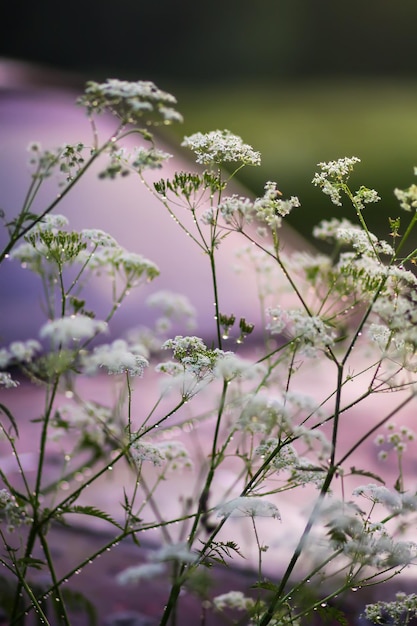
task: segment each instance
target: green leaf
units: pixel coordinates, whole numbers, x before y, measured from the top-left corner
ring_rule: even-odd
[[[103,511],[93,506],[73,505],[75,506],[65,506],[60,509],[62,513],[73,513],[87,515],[95,517],[103,520],[108,522],[119,529],[123,529],[123,527],[113,519],[110,515]]]
[[[17,564],[26,567],[31,567],[38,570],[42,570],[46,563],[44,560],[38,559],[31,557],[23,557],[17,560]]]
[[[352,467],[351,466],[350,471],[353,475],[359,475],[374,479],[384,485],[385,485],[385,481],[380,477],[372,472],[359,469]]]

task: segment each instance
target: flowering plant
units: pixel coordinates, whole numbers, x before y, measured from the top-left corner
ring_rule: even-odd
[[[11,450],[18,473],[0,467],[0,516],[4,580],[15,582],[8,607],[10,624],[24,623],[26,615],[34,611],[44,624],[71,624],[71,607],[67,590],[74,575],[109,549],[130,538],[138,542],[148,535],[159,540],[147,562],[118,571],[114,584],[125,585],[164,575],[172,584],[160,616],[160,626],[174,622],[185,586],[201,598],[203,625],[208,613],[233,618],[239,612],[239,623],[260,626],[298,625],[318,614],[347,623],[342,614],[343,598],[352,591],[375,586],[409,570],[417,558],[417,545],[410,535],[417,513],[417,490],[409,480],[407,448],[415,438],[409,425],[396,426],[393,418],[406,420],[416,396],[416,279],[413,269],[417,255],[410,243],[416,220],[416,185],[395,192],[408,221],[404,227],[400,217],[390,220],[390,241],[379,240],[366,226],[367,205],[380,201],[377,191],[362,186],[353,191],[348,180],[359,159],[355,157],[320,164],[313,181],[337,207],[348,200],[353,216],[321,222],[313,232],[331,251],[286,250],[285,216],[301,207],[298,197],[283,198],[276,182],[266,182],[263,196],[252,200],[230,189],[234,175],[244,166],[260,166],[260,154],[228,130],[192,134],[181,144],[195,154],[198,169],[150,183],[146,171],[160,169],[170,155],[157,148],[151,126],[181,121],[174,97],[150,83],[110,80],[102,84],[90,82],[79,102],[90,117],[93,145],[75,144],[44,152],[38,143],[30,145],[32,177],[22,210],[4,222],[9,237],[0,258],[16,260],[42,280],[47,318],[36,339],[12,342],[0,349],[0,380],[5,399],[0,403],[2,443]],[[99,159],[104,160],[99,178],[113,179],[133,175],[143,182],[208,262],[214,303],[213,333],[209,338],[171,332],[179,323],[184,331],[195,328],[195,308],[184,296],[165,291],[150,296],[148,306],[163,310],[152,328],[139,328],[118,339],[107,341],[112,319],[130,291],[158,278],[159,267],[138,253],[125,250],[112,236],[98,229],[70,230],[67,218],[52,211]],[[231,235],[250,246],[236,252],[238,261],[254,271],[261,310],[256,321],[224,311],[218,287],[219,253]],[[110,539],[67,572],[58,572],[48,540],[52,527],[88,516],[111,531]],[[36,422],[39,449],[34,476],[24,465],[20,418],[13,408],[14,399],[32,384],[44,397],[42,414]],[[252,559],[253,577],[247,592],[233,590],[214,597],[198,583],[200,574],[215,563],[225,565],[242,556]],[[403,625],[417,613],[415,596],[400,592],[392,602],[370,604],[364,610],[367,618],[377,624],[387,617]],[[86,304],[89,284],[102,274],[112,283],[112,304],[102,320]],[[90,495],[111,472],[123,501],[119,510],[96,506]],[[86,399],[86,379],[110,374],[117,390],[115,403]],[[32,209],[40,187],[55,171],[61,175],[59,195],[39,212]],[[95,117],[107,111],[117,119],[110,138],[101,143]],[[373,439],[380,451],[361,458],[359,452]],[[60,459],[51,475],[47,454],[53,448]],[[130,153],[122,142],[134,135],[142,142]],[[41,587],[34,572],[47,572],[49,582]],[[146,394],[146,402],[136,407],[135,396]],[[170,484],[169,498],[163,484]]]

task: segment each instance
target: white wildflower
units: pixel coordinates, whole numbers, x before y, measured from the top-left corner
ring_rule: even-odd
[[[302,352],[309,356],[316,356],[316,351],[322,349],[332,346],[334,344],[335,334],[333,330],[318,316],[309,315],[305,310],[297,309],[283,311],[280,306],[266,310],[272,318],[267,327],[273,334],[279,334],[286,328],[290,335],[299,342]]]
[[[359,190],[355,194],[353,200],[354,204],[360,208],[360,210],[364,208],[366,204],[375,203],[381,200],[381,199],[376,190],[367,188],[368,187],[361,186]]]
[[[168,462],[170,470],[192,469],[193,465],[190,455],[188,451],[182,442],[173,440],[171,441],[165,441],[158,443],[158,448],[166,461]]]
[[[290,444],[283,445],[277,438],[270,438],[257,446],[254,451],[254,455],[258,456],[262,459],[267,459],[272,453],[276,453],[269,464],[278,472],[288,469],[298,464],[299,459],[298,455],[294,447]]]
[[[280,433],[292,433],[292,427],[287,409],[281,400],[260,394],[248,395],[248,400],[241,413],[236,423],[236,428],[242,430],[253,433],[269,433],[276,427]]]
[[[92,354],[83,357],[82,361],[83,370],[87,375],[95,374],[99,368],[105,368],[109,374],[119,374],[128,373],[132,376],[142,376],[145,368],[150,364],[145,357],[137,350],[135,346],[129,346],[126,341],[119,339],[110,344],[101,345],[95,348]]]
[[[40,329],[40,337],[50,339],[55,345],[60,344],[67,345],[73,341],[77,342],[90,339],[94,337],[98,334],[107,332],[108,324],[104,321],[95,320],[85,315],[73,315],[49,321]]]
[[[242,229],[244,223],[251,223],[254,218],[254,203],[249,198],[240,196],[235,194],[229,197],[225,197],[219,205],[218,208],[225,222],[238,230]]]
[[[254,203],[254,209],[256,212],[257,219],[265,223],[271,228],[279,228],[281,225],[281,219],[290,213],[295,208],[299,207],[300,203],[298,198],[294,196],[287,200],[280,199],[281,193],[277,187],[277,183],[269,181],[265,185],[265,191],[264,196],[256,199]]]
[[[265,368],[259,365],[242,358],[235,354],[228,354],[218,360],[214,369],[214,376],[221,378],[227,381],[230,381],[236,378],[252,379],[263,372],[265,372]]]
[[[372,233],[367,233],[361,229],[356,227],[352,228],[339,228],[336,233],[336,240],[341,243],[352,245],[353,249],[360,254],[369,255],[374,255],[375,253],[393,255],[394,253],[392,246],[385,241],[379,241],[377,237]]]
[[[204,134],[199,132],[185,138],[181,145],[190,148],[197,156],[197,163],[208,165],[215,163],[218,164],[222,163],[235,162],[241,163],[247,165],[260,165],[261,160],[260,153],[253,150],[253,148],[247,144],[243,143],[242,139],[228,130],[216,130]]]
[[[155,113],[161,116],[163,122],[168,123],[172,121],[182,121],[182,117],[171,106],[177,102],[174,96],[159,89],[154,83],[147,81],[130,82],[116,79],[109,79],[104,83],[99,83],[92,81],[88,82],[83,96],[77,100],[79,104],[86,107],[89,113],[101,113],[108,110],[121,119],[123,123],[142,123],[144,113]]]
[[[67,218],[63,215],[51,213],[44,216],[31,230],[31,232],[38,231],[49,231],[55,234],[59,231],[63,229],[68,226],[69,222]]]
[[[231,591],[214,597],[212,602],[216,610],[222,611],[227,608],[240,611],[247,611],[253,608],[255,603],[253,599],[245,596],[241,591]]]
[[[198,560],[198,555],[190,550],[186,543],[180,543],[176,544],[168,544],[162,547],[151,555],[152,561],[161,562],[172,561],[176,561],[184,563],[194,563]]]
[[[402,507],[401,497],[398,492],[390,490],[384,486],[370,483],[366,485],[357,487],[352,493],[356,496],[362,496],[372,501],[373,502],[382,504],[392,511],[399,511]]]
[[[281,520],[281,517],[278,509],[275,504],[260,497],[246,497],[242,496],[236,498],[216,507],[218,517],[258,517],[272,517]]]
[[[387,347],[391,335],[391,331],[386,325],[372,323],[368,329],[368,333],[371,340],[377,344],[380,349],[384,351]]]
[[[14,388],[18,386],[19,382],[15,380],[11,377],[10,373],[6,372],[1,372],[0,370],[0,387],[3,387],[7,389],[10,388]]]
[[[7,530],[12,533],[19,525],[30,523],[31,519],[27,515],[25,509],[19,505],[14,495],[13,495],[6,489],[0,489],[0,519],[4,519],[7,525]]]
[[[331,220],[324,220],[314,227],[313,232],[313,236],[318,239],[327,240],[334,240],[339,229],[346,229],[359,228],[351,222],[345,218],[340,219],[336,218],[332,218]]]
[[[116,580],[119,585],[132,585],[137,583],[142,580],[147,580],[161,576],[165,571],[165,566],[161,563],[147,563],[136,566],[132,566],[125,569],[116,576]]]
[[[36,340],[29,340],[25,341],[20,341],[12,342],[9,347],[10,356],[16,360],[16,361],[28,363],[32,360],[36,352],[39,352],[41,349],[41,344]]]
[[[89,242],[94,246],[110,247],[113,248],[118,246],[116,240],[109,234],[99,229],[83,229],[81,232],[81,237]]]
[[[417,616],[417,595],[413,593],[408,595],[402,592],[398,592],[395,597],[396,599],[390,602],[380,601],[376,603],[366,605],[364,615],[366,619],[375,624],[380,624],[389,623],[395,626],[401,626]]]
[[[413,209],[417,209],[417,184],[413,184],[405,190],[401,190],[397,188],[394,191],[395,197],[399,200],[401,208],[406,211],[410,211]]]
[[[0,351],[0,369],[5,369],[10,363],[12,359],[12,357],[6,348],[1,348]]]
[[[341,206],[341,192],[356,163],[360,162],[360,159],[356,157],[347,157],[334,161],[317,163],[321,169],[321,173],[316,173],[313,178],[312,183],[316,186],[320,187],[323,192],[330,197],[332,203],[338,206]]]
[[[296,485],[305,485],[310,484],[314,485],[317,489],[321,489],[326,475],[326,471],[306,458],[300,457],[298,460],[296,465],[291,469],[290,482]]]
[[[191,327],[195,326],[196,310],[189,300],[185,295],[172,292],[168,290],[161,290],[152,294],[147,298],[146,303],[148,306],[160,309],[163,315],[167,318],[177,321],[183,318],[187,319],[187,326]]]
[[[139,468],[143,461],[150,461],[155,466],[162,466],[165,460],[165,454],[161,451],[159,446],[142,439],[135,440],[134,436],[130,447],[130,451],[133,459]]]

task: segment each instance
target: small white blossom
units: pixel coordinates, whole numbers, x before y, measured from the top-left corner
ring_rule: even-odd
[[[381,200],[381,199],[376,190],[367,188],[363,186],[361,186],[354,196],[353,201],[355,205],[362,209],[365,207],[365,204],[375,203]]]
[[[142,580],[147,580],[161,576],[165,571],[165,566],[161,563],[147,563],[136,566],[132,566],[125,569],[116,576],[116,580],[119,585],[132,585],[137,583]]]
[[[46,215],[32,228],[31,232],[36,231],[50,231],[55,234],[59,231],[67,227],[69,223],[68,219],[63,215],[51,213]]]
[[[280,198],[281,194],[277,187],[277,183],[269,181],[265,185],[265,191],[264,196],[256,199],[254,203],[254,207],[257,219],[265,223],[271,228],[280,228],[282,218],[289,214],[293,209],[299,207],[300,203],[298,198],[294,196],[287,200],[282,199]]]
[[[9,350],[11,357],[20,362],[24,362],[28,363],[32,360],[36,352],[39,352],[41,349],[41,344],[36,340],[28,340],[23,342],[21,341],[12,342],[9,346]]]
[[[394,626],[402,626],[407,623],[412,619],[417,616],[417,594],[411,594],[407,595],[402,592],[397,592],[395,600],[390,602],[382,601],[372,604],[366,605],[364,615],[366,619],[375,624],[386,624],[390,623]]]
[[[118,245],[115,239],[109,234],[99,229],[82,229],[81,234],[82,238],[86,240],[95,246],[111,247],[112,248],[117,247]]]
[[[370,483],[370,484],[358,487],[353,491],[353,495],[365,497],[373,502],[382,504],[392,511],[399,511],[402,507],[401,497],[399,493],[392,491],[381,485],[377,485]]]
[[[399,200],[401,208],[406,211],[410,211],[413,209],[417,209],[417,185],[413,183],[410,187],[404,190],[401,190],[397,188],[394,191],[395,197]]]
[[[322,220],[319,224],[314,227],[313,231],[313,235],[315,238],[330,241],[334,240],[339,229],[350,229],[358,227],[345,218],[340,219],[336,218],[332,218],[331,220]]]
[[[104,83],[99,83],[92,81],[88,82],[83,96],[78,99],[78,104],[86,107],[89,113],[101,113],[108,110],[121,119],[123,123],[142,123],[143,113],[155,113],[161,116],[164,123],[169,123],[173,121],[182,121],[182,116],[173,109],[172,105],[177,102],[174,96],[161,90],[151,81],[142,81],[132,82],[115,79],[109,79]]]
[[[241,591],[229,591],[229,592],[219,595],[213,598],[213,604],[215,608],[219,611],[223,611],[227,608],[240,611],[247,611],[251,609],[255,604],[253,599],[245,596]]]
[[[0,370],[0,387],[3,387],[7,389],[10,388],[14,388],[18,386],[20,382],[13,380],[9,372],[1,372]]]
[[[242,496],[236,498],[216,507],[218,515],[218,517],[240,517],[244,516],[253,517],[270,517],[282,520],[278,509],[275,504],[260,497],[246,497]]]
[[[342,189],[353,169],[356,163],[360,162],[360,159],[356,157],[347,157],[334,161],[317,163],[321,169],[321,173],[316,173],[313,178],[312,183],[316,186],[320,187],[323,192],[330,197],[332,203],[338,206],[342,206],[341,199],[341,193]]]
[[[244,223],[251,223],[254,218],[254,203],[249,198],[240,196],[234,194],[233,196],[225,197],[219,205],[218,208],[226,224],[230,225],[239,230],[243,227]]]
[[[148,306],[160,309],[164,317],[176,321],[180,320],[184,317],[187,321],[187,327],[191,328],[195,326],[196,310],[189,300],[185,295],[172,292],[168,290],[161,290],[152,294],[147,298],[146,303]]]
[[[119,374],[128,373],[132,376],[142,376],[145,369],[149,364],[146,358],[141,354],[137,352],[135,346],[129,346],[126,341],[119,339],[110,344],[101,345],[95,348],[92,354],[83,357],[82,362],[83,370],[87,375],[95,374],[99,368],[105,368],[109,374]]]
[[[287,409],[281,400],[267,396],[259,394],[248,396],[248,400],[241,413],[236,423],[237,429],[252,433],[270,433],[272,429],[278,428],[280,433],[292,433],[292,427]]]
[[[165,456],[158,446],[142,439],[134,440],[133,441],[130,448],[131,454],[135,462],[139,467],[143,461],[149,461],[155,466],[162,466],[165,460]]]
[[[55,345],[62,344],[67,345],[73,341],[78,342],[82,340],[87,340],[92,338],[98,334],[107,332],[108,326],[106,322],[93,319],[84,315],[72,315],[47,322],[40,330],[40,337],[50,339]]]
[[[230,381],[236,378],[252,379],[266,370],[263,367],[246,360],[234,354],[227,354],[225,357],[218,360],[214,369],[214,376]]]
[[[222,163],[235,162],[242,163],[246,165],[260,165],[261,160],[260,153],[253,150],[253,148],[247,144],[243,143],[242,139],[228,130],[216,130],[204,134],[199,132],[185,138],[181,145],[191,149],[197,156],[197,163],[208,165],[214,163],[218,164]]]
[[[2,369],[7,368],[10,363],[12,359],[11,355],[10,354],[6,348],[1,348],[0,351],[0,369]]]
[[[193,465],[188,451],[182,442],[173,440],[171,441],[165,441],[158,443],[158,447],[165,460],[169,463],[169,469],[172,470],[192,469]]]
[[[280,334],[286,328],[292,337],[300,342],[300,349],[308,356],[317,356],[317,351],[334,345],[335,335],[333,330],[318,316],[309,315],[305,310],[296,309],[285,311],[279,307],[269,308],[267,311],[271,317],[271,321],[266,325],[272,334]]]
[[[179,543],[177,544],[168,544],[162,547],[151,555],[151,559],[157,562],[176,561],[184,563],[189,563],[191,564],[196,562],[198,558],[198,555],[190,550],[186,543]]]
[[[19,505],[14,495],[13,495],[6,489],[0,489],[0,519],[2,519],[6,522],[8,531],[12,533],[15,529],[23,524],[27,524],[31,522],[31,518],[28,517],[24,508]]]

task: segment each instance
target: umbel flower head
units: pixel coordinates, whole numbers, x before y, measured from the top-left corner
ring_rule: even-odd
[[[183,118],[173,107],[176,103],[176,99],[173,95],[161,90],[152,81],[142,81],[132,82],[115,79],[108,79],[103,84],[92,81],[87,83],[84,95],[79,98],[77,102],[86,108],[89,114],[98,114],[109,111],[118,117],[123,124],[137,124],[142,121],[143,115],[148,115],[147,124],[182,122]]]
[[[242,139],[238,136],[226,129],[212,131],[208,133],[202,133],[198,132],[185,138],[181,145],[189,148],[197,155],[196,163],[208,165],[234,162],[246,165],[261,165],[261,159],[260,153],[255,151],[250,145],[244,143]]]

